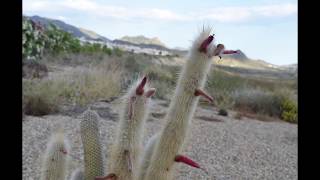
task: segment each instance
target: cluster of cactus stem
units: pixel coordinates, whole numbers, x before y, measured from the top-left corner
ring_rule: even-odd
[[[84,149],[84,169],[76,169],[72,174],[71,179],[74,180],[159,180],[169,180],[174,178],[173,174],[174,164],[180,162],[196,168],[203,169],[200,165],[181,153],[185,142],[189,127],[200,97],[201,96],[212,102],[213,98],[203,91],[206,81],[207,74],[210,68],[212,57],[236,52],[224,50],[223,44],[214,45],[214,35],[211,35],[211,29],[207,28],[202,30],[199,36],[195,39],[187,57],[187,60],[182,70],[171,102],[167,113],[164,119],[166,123],[162,130],[152,137],[144,148],[142,142],[144,134],[145,124],[150,107],[150,101],[151,97],[155,92],[155,88],[149,88],[148,80],[146,76],[136,81],[122,98],[122,109],[118,126],[116,130],[116,139],[111,148],[111,153],[108,159],[108,164],[104,161],[100,139],[100,133],[98,120],[98,116],[93,110],[87,110],[83,115],[80,124],[81,137]],[[67,159],[66,153],[70,150],[60,134],[55,140],[50,142],[47,150],[43,174],[44,179],[64,179],[66,175],[65,171]]]

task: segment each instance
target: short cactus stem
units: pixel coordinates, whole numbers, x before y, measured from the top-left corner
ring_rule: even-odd
[[[61,130],[60,132],[54,133],[50,139],[48,143],[47,148],[45,152],[42,167],[41,176],[41,180],[65,180],[66,176],[67,166],[69,159],[68,153],[70,152],[70,147],[68,142],[65,137],[63,132]]]
[[[102,146],[100,142],[100,133],[98,120],[98,116],[95,112],[91,110],[88,110],[83,113],[81,122],[80,123],[80,128],[81,138],[84,149],[84,172],[85,180],[91,180],[95,178],[93,177],[99,176],[103,176],[104,174],[104,159],[102,153]]]
[[[123,101],[122,113],[120,113],[120,118],[119,125],[117,131],[116,141],[111,151],[111,160],[109,163],[108,172],[116,175],[116,177],[122,180],[130,180],[137,176],[139,163],[139,159],[142,149],[143,151],[142,142],[145,122],[150,108],[150,98],[155,92],[155,88],[148,88],[147,77],[143,77],[136,82],[132,86],[124,96]]]

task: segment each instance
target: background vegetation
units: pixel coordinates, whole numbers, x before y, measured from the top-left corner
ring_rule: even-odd
[[[165,57],[152,55],[140,54],[134,54],[130,52],[125,52],[118,48],[110,48],[104,45],[97,44],[83,43],[69,34],[52,25],[48,27],[44,27],[29,20],[24,18],[23,21],[23,52],[23,113],[30,115],[44,115],[59,112],[62,106],[66,105],[71,106],[85,106],[101,99],[107,99],[115,96],[119,96],[123,90],[129,86],[132,80],[143,74],[147,74],[151,80],[152,86],[158,89],[155,98],[169,100],[174,90],[177,79],[177,75],[180,70],[180,66],[174,66],[161,63],[155,63],[158,58],[170,58],[170,56]],[[236,68],[231,72],[217,66],[208,74],[207,88],[206,91],[214,96],[214,105],[220,109],[221,115],[228,115],[227,110],[234,110],[242,114],[252,115],[256,118],[267,119],[262,117],[278,118],[290,122],[298,122],[297,113],[297,83],[296,79],[288,79],[276,78],[271,80],[266,78],[245,77],[236,73]]]

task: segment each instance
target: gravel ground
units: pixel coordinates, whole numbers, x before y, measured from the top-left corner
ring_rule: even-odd
[[[190,128],[188,140],[184,149],[184,153],[201,164],[207,170],[209,175],[200,170],[181,164],[175,166],[177,174],[176,179],[180,180],[193,179],[214,179],[219,180],[248,179],[274,179],[279,180],[286,179],[290,180],[297,179],[297,125],[283,122],[264,122],[245,118],[241,120],[237,120],[229,117],[218,116],[215,109],[207,110],[209,109],[198,108]],[[41,155],[46,147],[47,140],[51,132],[61,125],[64,128],[71,145],[72,149],[70,153],[72,160],[70,164],[68,176],[70,176],[72,171],[78,167],[83,167],[83,153],[79,130],[79,118],[77,118],[80,112],[75,113],[68,113],[40,117],[26,116],[23,122],[23,179],[28,180],[39,179],[40,175],[40,169]],[[110,104],[100,102],[92,105],[92,109],[97,111],[101,116],[100,122],[102,142],[104,142],[104,152],[108,152],[107,151],[114,139],[114,130],[118,121],[117,110],[118,108],[117,103]],[[162,106],[163,102],[159,101],[155,101],[151,111],[153,113],[147,123],[147,133],[145,138],[145,142],[155,133],[163,127],[164,123],[161,119],[167,108]]]

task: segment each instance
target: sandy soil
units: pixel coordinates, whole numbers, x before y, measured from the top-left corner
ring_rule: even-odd
[[[297,179],[297,125],[283,122],[266,122],[244,118],[240,120],[230,117],[226,117],[217,115],[217,110],[213,108],[202,108],[198,108],[189,131],[189,137],[184,149],[184,153],[201,164],[209,173],[208,175],[202,171],[182,164],[175,164],[177,180],[194,179],[215,179],[219,180],[244,179]],[[69,168],[68,177],[76,167],[83,167],[83,153],[79,130],[79,116],[85,109],[69,109],[64,112],[59,114],[40,117],[26,116],[23,122],[23,180],[39,179],[41,156],[46,147],[46,144],[51,132],[61,125],[64,129],[72,147],[70,154],[72,158]],[[108,148],[114,140],[114,132],[118,119],[118,114],[119,104],[116,100],[110,103],[98,102],[91,105],[92,109],[98,112],[100,116],[100,131],[106,158],[108,161]],[[167,107],[165,101],[155,100],[153,104],[150,116],[147,123],[145,139],[145,143],[149,138],[163,127],[164,123],[162,119],[166,112]]]

